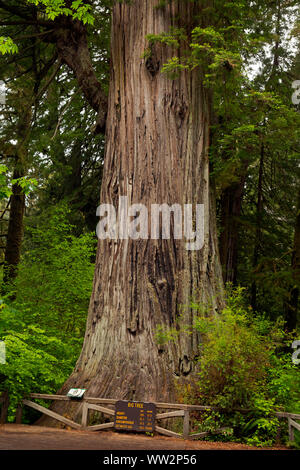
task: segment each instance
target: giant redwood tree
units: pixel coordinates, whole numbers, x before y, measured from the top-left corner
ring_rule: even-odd
[[[143,53],[148,46],[146,35],[167,32],[173,26],[191,31],[199,11],[199,2],[174,1],[158,9],[156,0],[134,1],[126,3],[115,2],[112,12],[111,52],[111,69],[106,132],[106,154],[100,202],[118,206],[119,196],[128,196],[130,203],[143,203],[150,211],[150,204],[156,204],[205,204],[204,247],[197,251],[187,251],[184,240],[108,240],[99,240],[93,289],[89,310],[85,337],[81,355],[71,376],[63,388],[85,387],[88,395],[145,400],[169,400],[174,397],[174,380],[192,374],[194,361],[199,352],[199,340],[194,334],[180,333],[179,325],[192,326],[193,312],[189,306],[192,299],[202,303],[209,314],[217,314],[222,302],[222,283],[218,252],[214,205],[209,182],[209,165],[208,158],[211,98],[203,85],[203,78],[199,69],[192,72],[182,72],[178,78],[171,80],[161,73],[161,67],[173,54],[180,55],[182,50],[171,50],[163,44],[153,46],[146,58]],[[158,326],[177,331],[174,340],[162,346],[155,340]]]
[[[18,23],[33,24],[43,41],[56,45],[58,59],[73,70],[83,94],[98,114],[96,131],[106,130],[106,149],[100,203],[111,203],[117,208],[120,196],[127,196],[129,204],[142,203],[150,210],[151,204],[185,204],[204,204],[204,244],[201,249],[193,251],[186,250],[186,240],[175,239],[171,229],[171,240],[99,240],[94,281],[82,351],[74,370],[63,388],[63,392],[72,387],[85,387],[88,395],[141,400],[170,400],[175,398],[175,380],[190,380],[199,351],[199,339],[192,328],[194,312],[190,305],[192,300],[202,305],[206,314],[217,315],[222,306],[222,274],[219,260],[213,190],[209,181],[209,165],[210,127],[212,111],[212,101],[209,90],[204,83],[204,73],[201,67],[183,71],[173,79],[162,73],[162,67],[170,58],[184,56],[188,41],[177,44],[149,43],[147,35],[158,35],[176,28],[184,31],[189,39],[194,26],[206,27],[203,8],[209,6],[209,2],[182,0],[162,2],[155,0],[133,0],[126,2],[115,1],[112,6],[110,83],[108,101],[96,76],[89,53],[86,29],[82,22],[69,16],[59,15],[53,22],[38,14],[31,19],[22,2],[22,9],[1,1],[0,7],[18,18]],[[156,334],[159,328],[172,334],[173,340],[162,344],[157,341]]]

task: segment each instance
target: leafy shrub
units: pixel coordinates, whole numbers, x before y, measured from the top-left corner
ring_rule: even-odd
[[[46,331],[43,330],[34,325],[24,322],[22,313],[2,303],[0,311],[0,340],[5,342],[6,350],[6,364],[0,364],[0,391],[8,391],[10,400],[9,413],[9,421],[13,421],[15,414],[17,405],[28,393],[49,393],[56,392],[66,379],[71,372],[80,349],[81,341],[77,339],[70,339],[68,343],[64,342],[57,337],[47,335]]]
[[[225,426],[232,430],[231,435],[217,437],[218,439],[237,440],[256,445],[271,445],[276,441],[281,424],[279,420],[274,414],[274,410],[299,411],[300,401],[300,386],[299,367],[292,364],[291,355],[283,352],[287,339],[283,329],[284,324],[280,319],[274,324],[263,316],[255,316],[250,308],[246,307],[243,289],[239,288],[228,293],[226,308],[219,317],[207,317],[201,314],[197,316],[194,326],[201,336],[201,350],[198,361],[199,370],[196,385],[184,388],[184,401],[219,407],[221,411],[208,412],[197,418],[196,431],[212,431]],[[286,441],[286,419],[282,429],[283,437]],[[193,305],[195,309],[201,313],[199,306]]]
[[[66,223],[68,210],[64,204],[52,210],[48,219],[43,216],[36,226],[27,228],[22,259],[19,269],[19,274],[14,287],[16,291],[16,299],[13,303],[2,299],[0,306],[0,341],[4,341],[6,346],[6,364],[0,364],[0,391],[8,391],[10,400],[9,421],[13,420],[18,402],[28,393],[54,393],[59,389],[70,374],[80,353],[84,334],[94,268],[95,238],[92,234],[86,234],[76,237],[72,234],[73,228],[70,224]]]
[[[95,237],[92,233],[83,234],[76,238],[72,233],[73,225],[66,223],[69,210],[64,204],[54,208],[48,219],[43,218],[40,224],[35,227],[28,227],[25,243],[25,249],[19,269],[19,273],[16,283],[17,300],[15,304],[18,309],[35,315],[35,323],[49,331],[57,329],[67,335],[72,334],[80,337],[84,335],[87,312],[92,288],[92,282],[94,270]]]
[[[199,395],[204,399],[208,399],[211,404],[225,408],[249,406],[260,386],[266,381],[267,371],[270,366],[270,356],[276,347],[276,340],[281,340],[283,334],[278,325],[272,327],[266,319],[252,318],[252,312],[242,307],[238,300],[241,295],[241,291],[236,295],[228,298],[226,307],[219,317],[198,317],[195,322],[195,327],[201,335],[203,342],[199,362],[200,369],[199,376]],[[269,328],[269,334],[265,335],[265,330]]]

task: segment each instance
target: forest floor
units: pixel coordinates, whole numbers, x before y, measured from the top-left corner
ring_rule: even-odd
[[[165,437],[158,435],[151,437],[135,434],[127,434],[108,431],[95,433],[88,431],[66,430],[35,426],[10,424],[0,425],[0,449],[3,450],[257,450],[258,448],[237,443],[225,442],[191,441]],[[274,450],[288,450],[283,446],[277,446],[266,449]]]

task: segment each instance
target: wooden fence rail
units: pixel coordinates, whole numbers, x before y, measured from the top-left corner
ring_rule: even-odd
[[[114,420],[107,423],[88,426],[89,410],[98,412],[106,416],[111,417],[115,417],[115,410],[109,407],[114,407],[118,400],[114,399],[89,397],[85,397],[78,401],[81,406],[81,422],[80,424],[34,402],[33,399],[61,401],[75,401],[64,395],[52,395],[33,393],[28,397],[32,400],[24,399],[17,409],[16,416],[16,422],[21,424],[22,416],[22,406],[27,406],[40,412],[74,429],[82,429],[92,431],[97,431],[114,428]],[[195,411],[208,411],[217,410],[226,411],[216,407],[199,405],[176,404],[159,402],[153,402],[157,409],[166,410],[174,410],[157,413],[156,417],[156,421],[175,418],[183,418],[183,432],[180,434],[157,425],[155,425],[155,431],[166,436],[187,439],[196,439],[201,438],[210,434],[210,432],[190,433],[190,412]],[[294,429],[300,431],[300,424],[294,420],[300,420],[300,414],[284,412],[275,412],[274,415],[283,419],[287,419],[288,423],[289,440],[294,442],[295,438]],[[6,423],[9,403],[9,398],[6,392],[0,398],[0,404],[2,404],[0,418],[0,424]],[[229,411],[249,412],[254,410],[247,409],[235,408]],[[224,427],[214,431],[214,433],[222,433],[229,429]]]
[[[292,443],[295,439],[294,433],[294,429],[298,429],[296,430],[300,431],[300,424],[295,421],[290,417],[288,417],[288,423],[289,439]],[[299,415],[294,415],[296,418],[297,416],[299,417],[295,419],[300,419]]]

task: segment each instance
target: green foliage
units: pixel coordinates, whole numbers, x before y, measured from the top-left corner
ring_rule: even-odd
[[[8,170],[7,166],[2,164],[0,166],[0,201],[9,197],[11,193],[11,191],[8,187],[7,182],[7,178],[6,174]]]
[[[8,169],[7,165],[0,164],[0,200],[9,198],[12,193],[11,187],[17,184],[26,195],[33,191],[37,185],[37,181],[35,178],[31,178],[27,176],[21,177],[22,178],[12,179],[9,183],[7,175]]]
[[[35,392],[48,393],[56,392],[70,374],[79,355],[85,328],[86,318],[91,289],[94,266],[93,260],[95,244],[92,234],[83,234],[77,238],[72,233],[73,227],[65,222],[69,210],[64,204],[49,211],[48,219],[41,218],[35,227],[27,228],[25,248],[18,279],[15,286],[17,297],[13,303],[2,302],[0,306],[0,341],[4,341],[6,346],[6,364],[0,365],[0,391],[8,390],[10,398],[9,420],[13,421],[17,404],[26,394]]]
[[[27,176],[25,176],[20,178],[14,179],[11,182],[12,186],[13,185],[17,184],[25,195],[29,195],[34,189],[37,185],[38,183],[36,179],[35,178],[31,178]]]
[[[7,54],[13,54],[18,52],[18,48],[11,38],[7,37],[0,36],[0,52],[2,55]]]
[[[222,425],[228,427],[228,434],[218,438],[239,440],[258,445],[274,443],[279,424],[272,413],[276,409],[299,412],[300,373],[288,352],[280,317],[293,280],[290,270],[296,195],[299,182],[299,114],[291,102],[291,79],[300,77],[292,48],[287,47],[287,31],[294,20],[296,1],[274,2],[240,0],[229,2],[217,1],[201,1],[201,14],[185,26],[181,18],[174,18],[174,27],[158,35],[148,35],[149,46],[142,56],[147,61],[158,44],[171,51],[170,60],[162,66],[162,72],[175,79],[180,73],[199,72],[212,105],[212,122],[209,154],[212,179],[219,198],[230,185],[239,181],[244,167],[246,172],[242,215],[239,219],[239,252],[238,281],[245,286],[257,283],[257,309],[253,313],[242,289],[229,293],[226,308],[220,318],[206,318],[211,306],[191,305],[196,315],[194,325],[201,340],[199,383],[184,396],[188,400],[223,407],[222,412],[209,412],[199,419],[196,430],[215,430]],[[94,137],[92,128],[96,115],[86,104],[70,71],[63,65],[51,81],[56,46],[47,42],[44,26],[27,24],[19,51],[12,39],[19,41],[19,26],[7,22],[0,39],[1,73],[7,84],[7,96],[1,129],[1,144],[24,139],[15,132],[26,108],[33,105],[32,91],[47,89],[34,103],[34,117],[27,143],[28,157],[24,163],[30,176],[11,181],[14,168],[13,152],[3,151],[4,165],[0,165],[0,200],[7,200],[11,195],[11,185],[18,183],[26,195],[26,227],[22,259],[15,287],[17,297],[15,303],[2,303],[0,314],[0,340],[6,340],[8,364],[0,366],[0,390],[8,389],[12,399],[10,413],[11,421],[18,400],[27,392],[55,392],[68,376],[78,356],[84,331],[94,268],[95,238],[88,232],[95,227],[95,209],[98,198],[104,151],[104,136]],[[111,0],[93,3],[79,0],[67,3],[63,0],[14,0],[16,7],[30,15],[34,4],[37,20],[56,20],[63,14],[95,27],[88,29],[88,39],[96,74],[101,80],[104,91],[108,91]],[[257,242],[257,190],[262,147],[264,151],[261,227],[258,262],[253,266],[253,255]],[[159,346],[178,339],[179,329],[159,325],[156,337]],[[159,0],[152,14],[163,15],[172,0]],[[17,14],[9,18],[5,9],[1,9],[1,21],[21,21]],[[232,406],[252,408],[252,412],[232,412]],[[181,325],[186,334],[192,334],[191,329]],[[255,73],[254,79],[249,72],[253,65]],[[286,427],[281,431],[286,438]]]
[[[40,15],[44,15],[46,19],[54,20],[61,15],[70,16],[74,19],[81,21],[85,24],[94,25],[95,19],[92,12],[93,8],[91,4],[87,3],[83,0],[76,0],[72,2],[70,8],[66,6],[65,0],[26,0],[27,4],[32,4],[40,8]],[[4,36],[0,36],[0,52],[2,55],[7,54],[14,54],[18,52],[19,48],[14,42],[12,38]]]
[[[0,307],[0,340],[5,342],[6,348],[6,364],[0,364],[0,391],[8,391],[10,400],[9,413],[9,422],[14,420],[17,405],[27,394],[35,392],[40,393],[47,393],[56,392],[71,372],[81,345],[80,341],[70,338],[68,342],[60,340],[58,330],[54,337],[37,326],[35,315],[31,312],[18,310],[9,305],[2,303]]]
[[[156,43],[159,43],[164,44],[168,46],[172,46],[178,48],[181,42],[181,41],[185,41],[187,40],[187,36],[185,30],[182,28],[171,28],[169,32],[168,33],[164,32],[158,35],[150,34],[146,35],[149,42],[150,46]]]
[[[169,32],[156,35],[147,35],[150,44],[157,42],[176,48],[181,48],[180,56],[175,56],[164,65],[162,71],[174,77],[186,69],[192,70],[201,66],[201,72],[205,75],[207,83],[211,85],[224,80],[224,74],[226,70],[232,72],[225,77],[228,82],[236,81],[236,75],[240,75],[242,71],[242,64],[249,54],[255,54],[260,47],[269,40],[268,36],[253,30],[253,24],[251,24],[251,16],[256,12],[256,21],[261,22],[266,18],[266,14],[261,7],[260,2],[250,7],[247,1],[226,3],[222,2],[215,2],[213,6],[202,6],[201,16],[195,19],[200,23],[190,31],[180,28],[172,28]],[[268,30],[261,25],[261,31]]]
[[[264,382],[269,364],[270,353],[274,351],[275,347],[274,335],[281,337],[282,333],[273,326],[267,336],[261,333],[262,328],[261,321],[265,325],[266,320],[258,318],[251,319],[251,312],[240,305],[241,290],[238,290],[237,297],[230,295],[227,301],[227,305],[219,318],[198,318],[195,323],[195,328],[201,335],[203,342],[201,346],[201,357],[199,361],[200,370],[199,393],[203,399],[207,398],[211,404],[225,408],[249,405],[259,386]],[[271,324],[266,326],[271,329]]]
[[[63,335],[71,334],[80,338],[84,333],[86,317],[92,285],[92,281],[94,268],[95,238],[92,234],[87,233],[77,237],[72,234],[73,227],[66,222],[70,210],[64,204],[51,209],[47,219],[43,217],[35,227],[27,227],[27,233],[24,254],[19,269],[19,274],[16,284],[16,306],[23,311],[30,311],[34,314],[36,323],[49,331],[59,329]]]
[[[92,7],[89,3],[86,3],[82,0],[77,0],[73,1],[70,8],[66,7],[66,3],[65,0],[27,0],[27,2],[35,5],[44,7],[44,10],[47,17],[52,20],[61,15],[70,16],[83,22],[83,23],[94,24],[94,18],[91,13]]]
[[[170,341],[175,341],[178,336],[178,331],[174,328],[167,328],[163,325],[158,325],[156,329],[155,337],[157,344],[161,345],[162,346]]]
[[[284,407],[285,411],[296,413],[300,413],[300,399],[299,395],[300,387],[300,380],[299,365],[295,365],[291,360],[291,354],[283,354],[281,355],[272,355],[270,362],[271,366],[268,370],[268,382],[267,387],[269,395],[276,397],[276,403],[280,406]]]

